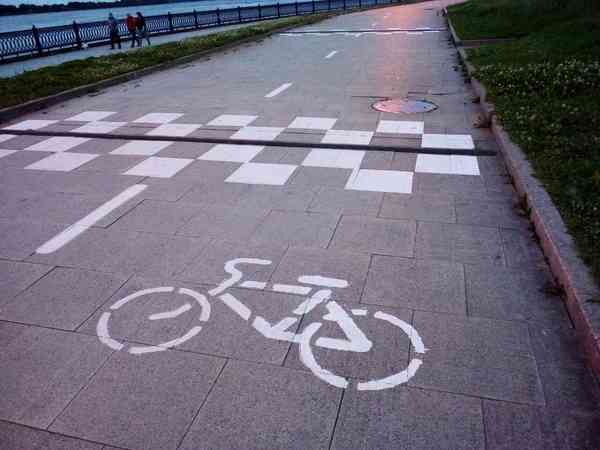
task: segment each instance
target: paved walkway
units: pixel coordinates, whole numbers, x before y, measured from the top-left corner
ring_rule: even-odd
[[[122,41],[122,49],[116,48],[112,51],[109,45],[104,46],[90,47],[82,50],[56,54],[41,58],[37,58],[0,65],[0,77],[11,77],[27,71],[35,70],[44,67],[57,65],[65,62],[89,58],[130,51],[135,51],[139,48],[131,49],[129,41]],[[248,23],[215,28],[211,28],[194,31],[155,36],[151,36],[151,44],[155,45],[169,42],[173,42],[192,37],[205,35],[234,29],[247,26],[256,25],[256,23]],[[142,45],[147,45],[145,40]]]
[[[286,33],[53,107],[8,124],[0,143],[0,448],[172,449],[343,448],[586,448],[599,448],[598,385],[582,361],[573,330],[561,299],[554,295],[550,274],[498,156],[456,155],[475,147],[496,150],[490,133],[470,125],[477,110],[464,83],[440,13],[442,1],[344,15],[304,29],[312,33]],[[370,105],[383,97],[408,96],[434,101],[440,108],[428,114],[399,115],[376,112]],[[409,146],[423,149],[417,153],[347,149],[348,144]],[[16,135],[33,127],[51,136]],[[221,146],[199,142],[208,138],[223,139]],[[296,147],[263,145],[294,140]],[[234,145],[241,138],[261,145]],[[314,149],[318,143],[337,147]]]

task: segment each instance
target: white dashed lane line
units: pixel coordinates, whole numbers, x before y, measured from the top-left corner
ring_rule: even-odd
[[[276,96],[290,87],[294,83],[284,83],[279,87],[275,89],[266,95],[265,94],[265,98],[271,98]]]

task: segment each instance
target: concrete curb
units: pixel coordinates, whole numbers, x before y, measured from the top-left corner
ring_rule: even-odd
[[[536,176],[522,149],[512,141],[495,116],[493,106],[484,102],[487,95],[485,87],[473,77],[474,67],[468,61],[464,48],[457,47],[460,58],[469,74],[473,88],[482,101],[485,116],[490,122],[492,132],[498,144],[518,195],[525,200],[536,233],[539,238],[542,249],[554,276],[564,291],[565,303],[587,360],[597,378],[600,379],[600,304],[590,302],[591,298],[600,300],[600,290],[588,268],[578,255],[573,239],[569,234],[558,210]],[[446,13],[449,28],[454,29]]]
[[[254,42],[267,38],[274,34],[283,32],[303,25],[291,25],[291,26],[279,28],[257,36],[253,36],[218,47],[212,48],[179,58],[175,60],[160,64],[117,76],[91,84],[81,86],[71,89],[49,96],[27,102],[22,104],[0,109],[0,123],[6,122],[22,115],[46,108],[53,105],[103,89],[132,80],[138,79],[144,76],[190,62],[208,55],[228,50],[247,43]],[[331,13],[331,17],[338,15],[335,13]],[[254,23],[248,25],[251,26],[256,24]]]

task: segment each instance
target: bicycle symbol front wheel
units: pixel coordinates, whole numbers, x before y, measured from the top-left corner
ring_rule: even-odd
[[[346,389],[350,383],[348,379],[342,376],[336,374],[320,366],[315,357],[312,349],[313,345],[312,340],[314,336],[321,327],[322,323],[310,323],[302,332],[302,337],[299,342],[300,350],[300,357],[303,364],[316,376],[322,380],[336,387]],[[419,357],[413,357],[405,369],[397,373],[384,377],[367,381],[360,382],[356,384],[356,389],[360,391],[371,391],[389,389],[409,381],[416,373],[423,362]],[[408,337],[415,354],[421,355],[425,353],[426,349],[420,336],[413,326],[390,314],[385,313],[381,311],[377,311],[372,315],[376,319],[381,320],[401,329]]]

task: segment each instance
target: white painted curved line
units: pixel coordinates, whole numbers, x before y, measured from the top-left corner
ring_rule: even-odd
[[[409,324],[396,317],[378,310],[374,315],[375,318],[383,320],[388,322],[400,328],[407,334],[416,353],[423,354],[427,351],[421,338],[419,334],[416,329]]]
[[[36,253],[41,254],[49,254],[54,252],[73,240],[110,213],[146,189],[148,185],[136,184],[128,188],[90,213],[55,236],[36,249]]]
[[[180,307],[173,310],[160,313],[152,314],[148,316],[148,319],[152,321],[157,320],[168,319],[175,318],[188,311],[193,308],[190,303],[186,303]]]
[[[116,310],[120,308],[130,301],[147,294],[158,293],[166,293],[174,291],[174,287],[157,287],[155,288],[143,289],[127,296],[114,303],[110,308],[112,310]]]
[[[307,326],[301,335],[302,337],[299,342],[300,348],[300,358],[302,363],[318,378],[336,387],[346,389],[349,383],[346,378],[336,375],[320,366],[315,359],[311,348],[310,341],[313,335],[318,331],[322,324],[317,322]]]
[[[330,59],[337,53],[339,52],[335,50],[333,51],[331,51],[327,56],[326,54],[325,59]]]
[[[124,345],[110,337],[108,326],[108,321],[110,317],[111,313],[105,311],[101,316],[98,322],[96,329],[97,334],[101,342],[109,347],[114,350],[119,351],[124,347]]]
[[[328,277],[324,277],[319,275],[314,276],[312,275],[299,276],[298,281],[302,283],[326,287],[339,288],[344,288],[348,287],[348,282],[345,280],[332,278]]]
[[[408,382],[409,379],[413,377],[423,362],[419,359],[412,359],[408,367],[404,370],[398,373],[382,379],[363,382],[357,384],[357,390],[362,391],[373,391],[386,389],[395,387],[396,386]]]
[[[168,349],[180,345],[185,342],[189,340],[198,334],[202,330],[202,326],[195,326],[189,330],[186,334],[180,337],[170,341],[154,346],[133,346],[129,349],[129,353],[137,355],[167,350]]]
[[[193,290],[186,288],[179,288],[178,292],[182,294],[190,296],[196,300],[201,306],[201,314],[198,321],[204,322],[208,321],[211,311],[211,306],[206,297],[203,295]]]

